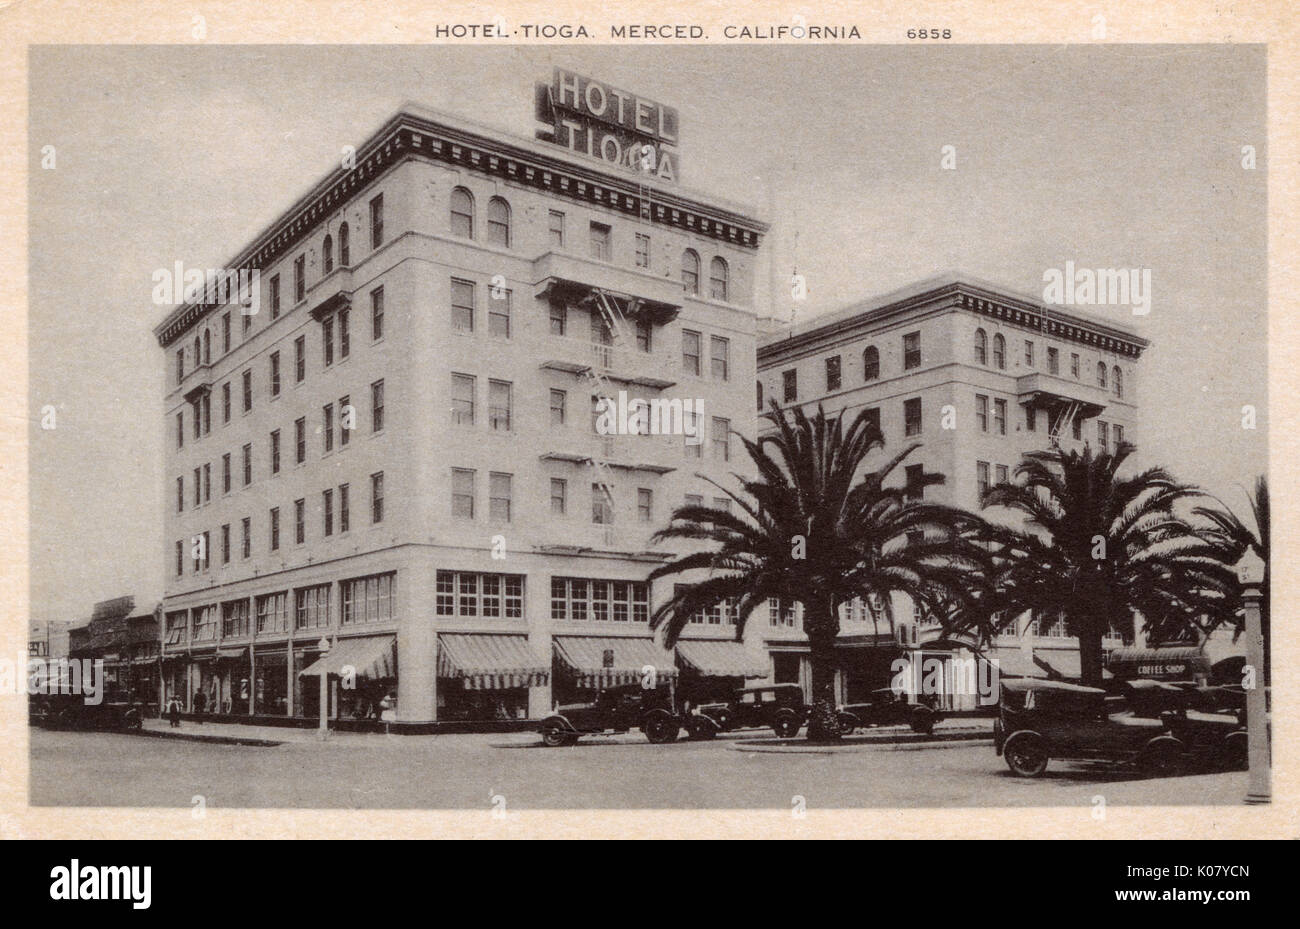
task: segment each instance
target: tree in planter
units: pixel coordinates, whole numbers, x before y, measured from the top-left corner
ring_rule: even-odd
[[[885,482],[920,445],[911,444],[873,470],[867,466],[868,454],[885,446],[880,430],[865,409],[844,429],[841,414],[829,418],[820,407],[811,419],[798,407],[784,414],[774,401],[766,417],[776,428],[756,442],[741,438],[758,474],[750,480],[736,475],[738,491],[716,484],[730,498],[737,511],[705,506],[680,506],[654,540],[681,540],[709,543],[709,548],[684,554],[652,571],[650,579],[707,571],[706,577],[681,583],[651,616],[652,628],[665,627],[667,644],[672,644],[693,615],[727,601],[734,605],[737,639],[741,639],[748,617],[771,598],[804,606],[803,628],[809,639],[814,704],[807,735],[814,740],[838,737],[834,689],[834,644],[839,631],[839,606],[855,597],[903,591],[921,602],[930,602],[971,564],[954,551],[953,541],[980,521],[971,513],[921,501],[923,487],[943,482],[942,474],[923,473],[906,487],[885,487]]]
[[[1231,570],[1216,547],[1176,512],[1176,506],[1202,492],[1178,482],[1163,468],[1151,468],[1124,478],[1117,473],[1135,448],[1125,441],[1112,454],[1055,450],[1027,453],[1015,470],[1016,482],[994,486],[984,495],[983,507],[1004,506],[1025,515],[1025,530],[991,526],[989,530],[996,551],[998,602],[1007,613],[1031,608],[1065,615],[1068,634],[1078,637],[1083,684],[1100,687],[1102,679],[1102,640],[1111,624],[1129,621],[1135,610],[1147,618],[1149,630],[1185,625],[1193,617],[1221,610],[1233,586]]]

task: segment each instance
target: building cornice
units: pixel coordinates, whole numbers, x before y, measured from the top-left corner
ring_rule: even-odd
[[[465,169],[550,193],[557,197],[603,207],[659,225],[669,226],[756,251],[769,225],[732,209],[696,199],[628,174],[618,174],[567,159],[538,150],[542,148],[492,137],[403,109],[359,148],[353,169],[336,168],[261,233],[225,267],[229,269],[267,269],[355,195],[401,161],[417,159]],[[161,346],[169,346],[206,314],[222,308],[208,301],[177,306],[153,331]]]

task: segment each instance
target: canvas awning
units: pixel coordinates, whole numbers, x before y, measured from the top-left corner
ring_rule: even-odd
[[[553,641],[556,655],[575,677],[575,683],[581,687],[603,688],[643,682],[644,668],[654,667],[656,682],[660,683],[675,679],[677,674],[672,655],[648,638],[577,636],[556,636]]]
[[[1044,679],[1048,676],[1046,671],[1035,663],[1031,656],[1018,649],[986,653],[987,660],[996,662],[999,677],[1012,678],[1033,678]]]
[[[532,653],[525,635],[477,634],[441,634],[439,638],[438,677],[457,680],[462,688],[470,690],[494,690],[546,685],[549,680],[549,668],[545,659],[538,659]]]
[[[1120,647],[1111,652],[1107,664],[1108,669],[1116,678],[1129,679],[1136,678],[1189,680],[1197,675],[1209,675],[1210,661],[1198,646],[1183,645],[1152,648]]]
[[[762,663],[750,656],[743,645],[735,641],[685,640],[677,644],[677,656],[684,668],[703,676],[757,678],[767,677],[767,669]]]
[[[216,651],[216,657],[221,659],[230,660],[238,660],[246,658],[247,654],[247,648],[242,647],[238,648],[218,648]]]
[[[351,668],[355,677],[374,679],[391,678],[396,676],[396,662],[395,635],[354,638],[339,640],[332,649],[306,669],[300,672],[300,676],[342,675],[345,668]]]

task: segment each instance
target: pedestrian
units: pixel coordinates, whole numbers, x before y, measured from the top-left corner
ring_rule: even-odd
[[[181,705],[177,696],[173,695],[168,706],[168,716],[171,728],[180,728]]]
[[[194,696],[193,701],[195,717],[198,723],[202,724],[204,714],[206,707],[206,694],[200,689]]]

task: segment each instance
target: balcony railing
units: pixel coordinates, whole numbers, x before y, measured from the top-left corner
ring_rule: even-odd
[[[1022,404],[1029,403],[1046,407],[1076,403],[1080,404],[1085,418],[1097,415],[1113,400],[1106,389],[1095,385],[1041,372],[1035,372],[1017,377],[1017,393]]]
[[[630,316],[644,317],[659,325],[671,321],[680,309],[685,296],[682,284],[677,280],[603,262],[552,251],[543,254],[534,263],[533,274],[536,296],[548,298],[554,296],[576,302],[585,298],[597,289],[604,291],[618,302],[620,310]]]
[[[651,390],[664,390],[676,383],[662,376],[667,367],[667,360],[654,352],[644,352],[573,337],[550,335],[545,346],[543,367],[580,374],[590,369],[597,371],[602,377]]]
[[[350,268],[338,267],[315,284],[307,292],[306,297],[312,317],[319,319],[341,307],[350,305],[352,294],[352,272]]]

